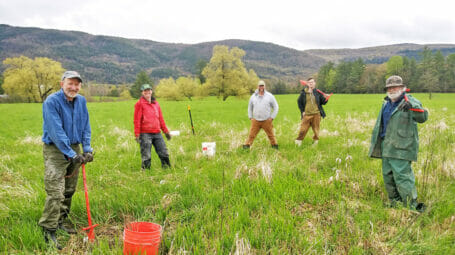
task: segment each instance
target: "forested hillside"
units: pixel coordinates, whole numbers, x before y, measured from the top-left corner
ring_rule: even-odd
[[[413,58],[418,58],[425,45],[406,44],[364,48],[360,49],[332,49],[300,51],[270,43],[241,40],[228,40],[195,44],[182,44],[164,43],[148,40],[127,39],[123,38],[106,36],[97,36],[81,32],[34,28],[16,27],[5,25],[0,25],[0,57],[2,61],[9,57],[17,57],[21,55],[29,57],[47,57],[61,62],[64,68],[78,70],[90,82],[117,84],[122,83],[133,83],[137,74],[143,69],[156,81],[162,78],[181,76],[191,74],[197,74],[197,63],[201,60],[208,61],[212,53],[213,46],[220,44],[243,49],[246,53],[244,61],[248,69],[254,69],[261,79],[277,79],[288,82],[312,75],[318,71],[320,67],[330,61],[335,63],[361,58],[367,63],[384,63],[392,56],[397,55]],[[455,45],[426,45],[432,50],[439,50],[445,55],[455,52]],[[5,67],[1,66],[0,70],[2,73]]]

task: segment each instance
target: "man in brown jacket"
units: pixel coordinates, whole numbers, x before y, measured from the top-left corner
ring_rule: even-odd
[[[304,86],[298,99],[298,106],[300,110],[301,114],[301,124],[298,136],[295,141],[296,145],[300,146],[308,131],[311,125],[314,135],[313,136],[313,144],[316,145],[319,139],[319,133],[321,117],[325,117],[326,116],[322,105],[324,105],[328,102],[328,98],[320,90],[316,89],[316,83],[313,78],[309,78],[307,82],[300,81]]]

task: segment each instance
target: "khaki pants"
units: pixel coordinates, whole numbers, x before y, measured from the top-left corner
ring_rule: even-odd
[[[297,136],[296,140],[303,140],[308,132],[310,125],[312,129],[314,134],[313,139],[315,141],[319,140],[319,131],[320,127],[321,115],[319,114],[315,114],[311,115],[305,115],[302,119],[298,137]]]
[[[245,141],[245,145],[251,145],[261,128],[262,129],[263,129],[267,135],[270,141],[271,145],[277,145],[277,142],[275,136],[273,132],[273,121],[274,120],[270,119],[263,121],[258,121],[254,119],[251,119],[251,126],[248,138],[246,142]]]
[[[76,189],[78,178],[78,171],[81,165],[79,164],[74,164],[67,160],[58,148],[54,145],[43,144],[43,152],[45,168],[44,179],[45,190],[47,195],[43,212],[38,224],[46,229],[53,230],[57,229],[59,223],[61,223],[68,215],[70,210],[72,197]],[[81,151],[79,145],[71,145],[72,149],[77,153]]]

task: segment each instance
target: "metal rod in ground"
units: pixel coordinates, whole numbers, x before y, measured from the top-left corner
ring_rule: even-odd
[[[87,236],[88,234],[88,240],[91,242],[93,242],[95,238],[95,235],[94,228],[99,225],[98,224],[92,225],[92,221],[91,217],[89,201],[87,185],[86,178],[85,164],[82,164],[83,179],[85,195],[86,203],[87,214],[88,218],[88,222],[89,226],[85,228],[83,228],[84,231],[88,231]]]
[[[193,122],[192,118],[190,105],[188,105],[188,110],[191,123],[191,126],[193,135],[195,135],[194,126],[193,127]]]

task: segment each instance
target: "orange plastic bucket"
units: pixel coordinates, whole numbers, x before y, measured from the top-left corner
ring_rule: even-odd
[[[124,245],[123,254],[144,254],[151,255],[158,254],[159,246],[161,238],[162,227],[158,224],[147,222],[132,222],[127,224],[124,230],[123,237]]]

